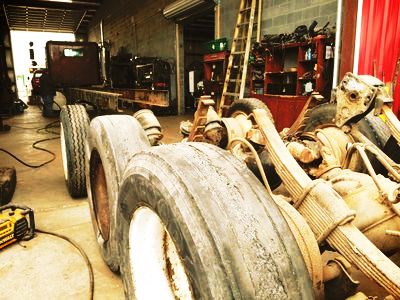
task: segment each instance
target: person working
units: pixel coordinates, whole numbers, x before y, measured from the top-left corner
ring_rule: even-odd
[[[52,108],[54,96],[56,95],[56,86],[54,82],[50,77],[48,71],[49,70],[44,70],[42,75],[39,80],[39,93],[43,101],[43,116],[46,117],[52,117],[56,115],[53,110]]]

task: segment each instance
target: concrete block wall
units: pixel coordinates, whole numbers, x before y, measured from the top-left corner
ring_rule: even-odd
[[[176,54],[176,38],[175,23],[164,18],[162,14],[162,8],[174,1],[172,0],[144,0],[140,1],[126,0],[103,0],[102,6],[97,12],[90,25],[88,36],[88,41],[100,42],[100,22],[103,21],[103,31],[104,39],[111,41],[111,56],[115,55],[122,50],[126,53],[130,53],[134,55],[142,56],[159,57],[170,62],[173,71],[171,75],[171,91],[170,100],[174,106],[177,101],[177,84],[175,68]]]
[[[88,40],[98,42],[100,41],[100,21],[103,20],[103,31],[105,40],[111,40],[111,55],[115,55],[122,48],[135,55],[146,56],[156,56],[164,58],[173,58],[175,55],[175,24],[171,21],[166,20],[162,14],[162,8],[169,4],[173,0],[146,0],[142,1],[122,0],[104,0],[102,5],[92,22],[89,29]]]
[[[303,24],[309,26],[314,19],[318,22],[318,26],[322,26],[329,21],[331,26],[336,24],[337,4],[337,0],[263,0],[263,5],[261,31],[262,35],[269,34],[290,33],[298,26]],[[221,10],[221,37],[227,37],[231,41],[239,7],[240,0],[220,0]]]

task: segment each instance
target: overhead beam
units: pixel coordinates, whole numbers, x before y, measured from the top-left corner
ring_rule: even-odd
[[[7,14],[5,7],[4,3],[3,5],[2,3],[2,7],[6,21],[8,29],[9,27],[9,22]]]
[[[24,7],[31,7],[48,8],[63,9],[78,10],[82,10],[95,9],[100,7],[101,3],[97,2],[85,1],[79,1],[67,2],[51,0],[0,0],[0,5],[14,5]]]

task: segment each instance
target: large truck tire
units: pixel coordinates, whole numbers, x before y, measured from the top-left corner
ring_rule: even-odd
[[[380,148],[383,149],[390,136],[390,132],[388,128],[381,118],[377,117],[370,113],[358,122],[359,128],[362,133],[372,142]],[[336,103],[326,103],[315,107],[311,109],[306,115],[308,117],[304,131],[311,131],[315,129],[319,126],[326,124],[334,124],[334,120],[336,113]]]
[[[86,196],[85,163],[85,145],[89,123],[90,121],[87,113],[84,107],[80,105],[67,105],[62,108],[60,115],[61,127],[61,149],[64,172],[66,182],[69,194],[75,198]]]
[[[0,167],[0,206],[8,204],[11,201],[15,191],[17,182],[16,170],[13,166],[12,168],[8,167]]]
[[[263,186],[244,164],[228,152],[211,145],[200,143],[183,143],[155,147],[135,155],[128,164],[118,199],[119,241],[121,260],[121,270],[126,298],[133,299],[313,299],[313,292],[311,282],[302,256],[288,225],[274,202]]]
[[[123,173],[128,162],[132,155],[150,147],[146,134],[139,123],[134,117],[126,115],[109,115],[96,117],[91,121],[89,129],[86,149],[87,191],[93,227],[102,256],[104,260],[112,271],[116,272],[119,270],[118,241],[115,236],[116,220],[116,209],[118,194],[120,187]]]
[[[229,108],[227,113],[227,117],[233,117],[240,113],[242,113],[248,115],[255,109],[264,109],[268,114],[271,120],[273,120],[273,117],[268,107],[265,103],[260,100],[256,98],[242,98],[244,99],[239,99],[233,102],[231,106]]]

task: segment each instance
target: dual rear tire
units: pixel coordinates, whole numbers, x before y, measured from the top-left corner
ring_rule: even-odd
[[[60,116],[61,126],[60,138],[61,140],[61,150],[63,165],[64,175],[68,191],[72,198],[77,198],[86,196],[85,153],[85,144],[87,136],[87,132],[90,121],[89,117],[84,107],[80,105],[66,105],[61,110]]]
[[[88,119],[79,106],[64,109],[62,120],[64,132],[72,143],[64,139],[65,157],[71,158],[74,153],[82,155],[82,149],[75,142],[87,136],[87,141],[83,153],[86,165],[75,170],[67,167],[68,177],[72,171],[80,173],[86,169],[86,181],[93,226],[102,255],[109,268],[122,273],[126,298],[149,299],[308,299],[313,298],[313,290],[305,264],[295,240],[279,209],[261,184],[245,165],[228,152],[206,144],[192,143],[150,147],[145,133],[136,120],[129,116],[104,116],[93,119],[89,128]],[[73,195],[82,195],[82,189]],[[83,130],[78,132],[76,126]],[[82,179],[77,182],[82,185]]]
[[[212,146],[200,143],[186,143],[158,147],[136,154],[127,166],[119,196],[117,217],[119,222],[117,227],[122,274],[126,297],[141,299],[308,299],[313,298],[312,286],[301,253],[287,224],[273,200],[247,167],[228,152]]]
[[[87,192],[93,227],[100,250],[103,258],[111,270],[117,272],[119,269],[119,263],[118,240],[116,236],[116,226],[117,218],[116,214],[119,189],[122,183],[123,173],[129,160],[133,155],[150,147],[149,143],[144,131],[137,120],[131,116],[125,115],[96,116],[91,122],[88,131],[86,147]]]

